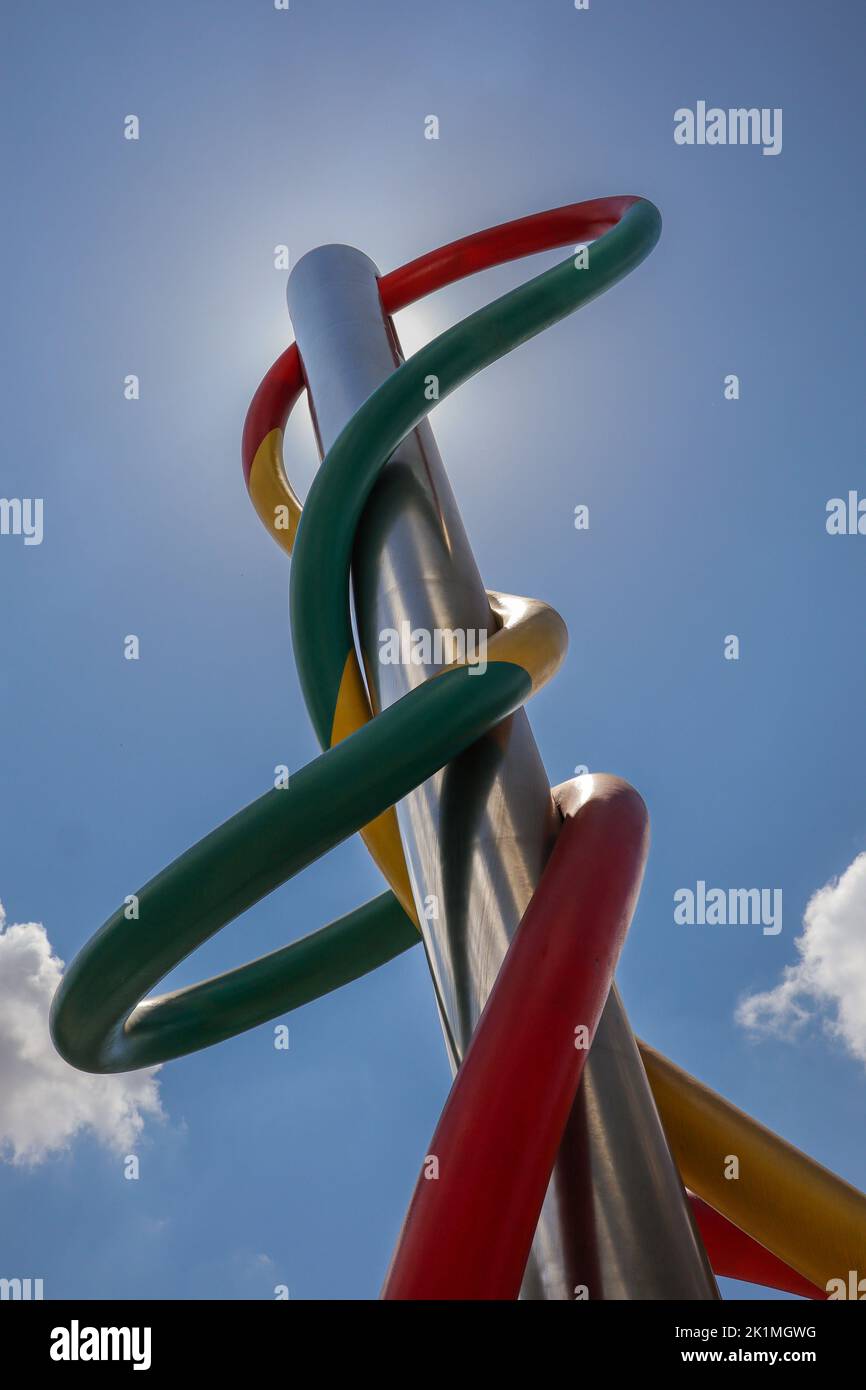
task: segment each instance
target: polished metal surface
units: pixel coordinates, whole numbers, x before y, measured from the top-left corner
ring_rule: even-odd
[[[596,1036],[546,1199],[524,1287],[524,1297],[571,1299],[582,1285],[592,1298],[702,1299],[717,1296],[713,1280],[663,1133],[627,1020],[614,988]],[[399,804],[398,819],[452,1067],[461,1059],[511,938],[534,891],[557,831],[558,815],[526,716],[521,710]],[[434,666],[380,661],[380,636],[386,629],[494,631],[490,609],[429,424],[425,420],[394,452],[368,502],[354,558],[353,577],[357,626],[375,708],[385,708],[433,673]],[[382,314],[373,262],[354,248],[325,245],[301,259],[289,278],[288,301],[309,390],[319,448],[324,454],[352,414],[402,359],[393,326]]]

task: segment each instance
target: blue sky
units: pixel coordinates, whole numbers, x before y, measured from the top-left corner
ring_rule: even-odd
[[[294,0],[287,14],[260,0],[21,6],[6,21],[7,347],[3,495],[44,498],[43,545],[0,536],[4,812],[0,888],[9,923],[43,923],[54,952],[68,961],[117,903],[201,835],[269,786],[276,762],[299,767],[316,753],[287,639],[287,567],[248,504],[239,465],[240,426],[257,381],[291,336],[274,245],[288,243],[293,261],[322,241],[354,243],[386,270],[458,235],[536,210],[603,194],[644,193],[660,206],[665,230],[652,258],[622,285],[488,371],[435,411],[431,420],[487,585],[553,602],[572,634],[566,667],[529,710],[552,783],[582,764],[628,777],[649,802],[654,838],[644,891],[617,977],[638,1033],[851,1182],[866,1187],[863,1053],[824,1026],[837,1016],[831,1000],[791,1040],[754,1040],[733,1018],[739,999],[779,984],[809,899],[866,850],[862,596],[866,538],[826,535],[826,500],[866,486],[862,456],[862,118],[856,115],[865,24],[861,7],[775,0],[708,5],[597,0],[582,14],[567,0],[418,4]],[[297,1298],[375,1296],[450,1080],[425,963],[419,950],[290,1018],[290,1052],[274,1052],[270,1026],[166,1067],[157,1075],[163,1118],[145,1115],[138,1182],[125,1181],[120,1154],[87,1127],[37,1163],[0,1163],[0,1273],[44,1277],[47,1297],[269,1297],[280,1282]],[[234,924],[175,973],[180,984],[278,946],[380,891],[376,872],[356,839]],[[784,929],[675,927],[671,895],[695,882],[783,889]],[[673,111],[697,103],[784,109],[784,149],[676,147]],[[556,257],[486,273],[399,316],[407,351]],[[305,406],[286,435],[291,475],[305,491],[317,462]],[[125,634],[140,635],[141,660],[123,661]],[[141,117],[140,141],[121,138],[127,113]],[[727,633],[741,637],[740,661],[722,660]],[[141,400],[123,400],[126,374],[140,375]],[[742,399],[725,402],[722,381],[738,373]],[[574,532],[576,504],[590,505],[590,531]],[[440,116],[440,140],[423,139],[427,114]]]

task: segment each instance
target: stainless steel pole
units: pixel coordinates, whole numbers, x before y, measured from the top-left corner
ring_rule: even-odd
[[[585,1286],[591,1298],[709,1299],[718,1294],[658,1117],[627,1019],[614,988],[598,1029],[548,1192],[524,1286],[524,1297],[574,1299]],[[399,804],[398,817],[451,1065],[458,1066],[513,934],[536,886],[559,826],[548,783],[525,713],[521,710]],[[385,708],[433,673],[430,667],[380,663],[379,635],[384,629],[495,630],[489,605],[430,426],[426,421],[396,449],[369,500],[352,564],[356,618],[375,708]],[[288,303],[304,368],[320,451],[325,453],[354,412],[402,361],[396,333],[381,309],[375,264],[353,247],[322,246],[301,259],[289,278]]]

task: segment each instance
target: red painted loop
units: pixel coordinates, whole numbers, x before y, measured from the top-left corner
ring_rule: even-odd
[[[626,783],[612,776],[584,776],[554,792],[565,820],[539,885],[509,947],[437,1126],[426,1162],[416,1187],[382,1294],[386,1299],[516,1299],[553,1165],[638,896],[648,849],[648,818],[642,798]]]
[[[568,244],[593,241],[612,228],[638,198],[630,195],[590,200],[538,213],[477,232],[434,250],[379,278],[382,305],[387,314],[394,314],[427,295],[485,269]],[[293,343],[273,364],[256,391],[246,416],[242,444],[243,475],[248,483],[254,457],[263,438],[274,429],[284,429],[288,417],[305,385],[297,346]]]

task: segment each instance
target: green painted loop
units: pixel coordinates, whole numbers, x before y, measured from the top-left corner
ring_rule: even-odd
[[[363,974],[419,941],[417,930],[390,892],[307,938],[213,980],[139,1004],[140,1000],[178,963],[230,921],[406,795],[529,698],[530,677],[517,665],[496,662],[472,677],[466,667],[444,672],[389,708],[356,733],[292,775],[288,789],[271,790],[198,842],[139,890],[139,920],[128,921],[120,908],[84,947],[65,974],[52,1006],[51,1029],[57,1050],[72,1064],[88,1072],[120,1072],[165,1061],[224,1039],[287,1011]]]

